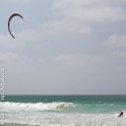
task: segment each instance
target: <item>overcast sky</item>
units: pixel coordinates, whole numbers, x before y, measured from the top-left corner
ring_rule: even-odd
[[[5,81],[5,90],[6,94],[126,94],[126,0],[1,0],[0,3],[0,64],[3,64],[6,72]],[[23,15],[24,21],[17,17],[15,17],[11,22],[11,29],[16,38],[15,41],[9,34],[7,28],[7,22],[10,15],[15,12]]]

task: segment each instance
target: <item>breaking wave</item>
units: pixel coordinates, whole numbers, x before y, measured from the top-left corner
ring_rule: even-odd
[[[71,110],[69,109],[76,109],[76,107],[79,107],[78,104],[75,104],[71,102],[61,102],[43,103],[42,102],[36,103],[28,103],[10,102],[0,102],[0,112],[4,112],[5,113],[5,117],[2,119],[0,119],[0,125],[4,124],[4,126],[47,126],[125,126],[126,124],[126,115],[124,114],[123,118],[119,118],[118,115],[119,113],[111,113],[106,114],[100,113],[101,114],[95,113],[97,114],[81,113],[68,113],[66,112]],[[67,111],[64,113],[65,109]],[[126,113],[126,111],[123,112]]]
[[[22,111],[20,110],[25,111],[39,111],[54,110],[63,110],[67,109],[74,108],[76,105],[72,103],[63,102],[59,102],[45,103],[24,103],[10,102],[2,102],[0,103],[0,107],[1,107],[3,111],[10,111],[8,112],[13,111]]]

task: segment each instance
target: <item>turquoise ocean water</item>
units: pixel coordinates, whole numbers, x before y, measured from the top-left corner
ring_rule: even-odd
[[[26,95],[22,96],[15,95],[13,96],[6,96],[4,102],[0,102],[0,110],[1,116],[0,121],[0,125],[9,126],[62,126],[125,126],[126,124],[126,95],[106,95],[108,96],[102,95],[98,95],[92,96],[94,95],[87,96],[89,95],[83,96],[49,96],[29,95],[31,96]],[[117,117],[120,111],[124,111],[124,116],[121,118]]]

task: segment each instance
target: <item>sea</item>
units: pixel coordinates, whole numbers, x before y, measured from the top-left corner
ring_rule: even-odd
[[[9,95],[5,96],[5,100],[2,102],[0,102],[0,126],[53,126],[126,126],[126,95],[69,95],[18,95]],[[118,117],[118,116],[121,111],[124,113],[123,117]]]

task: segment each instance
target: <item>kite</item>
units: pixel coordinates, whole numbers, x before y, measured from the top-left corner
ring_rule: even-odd
[[[23,19],[23,16],[17,13],[12,14],[9,18],[8,23],[8,30],[11,36],[15,39],[15,37],[12,33],[10,27],[10,23],[12,19],[16,16],[21,17],[19,18]]]

